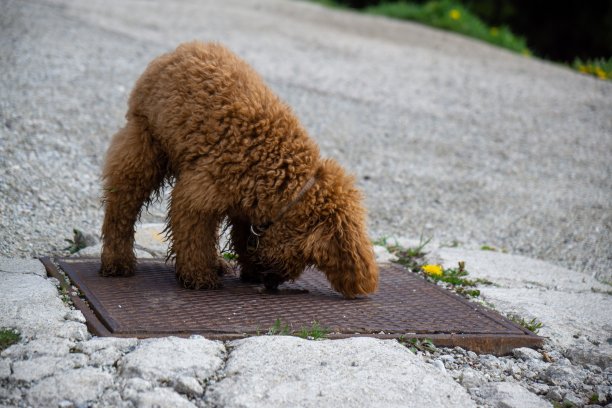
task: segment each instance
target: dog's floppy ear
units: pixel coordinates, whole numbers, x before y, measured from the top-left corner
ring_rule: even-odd
[[[375,291],[378,283],[378,269],[376,264],[372,246],[361,225],[343,217],[339,214],[335,214],[330,220],[317,226],[307,240],[307,248],[309,248],[311,262],[325,274],[333,289],[341,293],[347,298],[351,299],[358,295],[364,295]]]

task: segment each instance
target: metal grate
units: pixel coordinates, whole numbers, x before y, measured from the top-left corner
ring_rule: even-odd
[[[428,337],[439,345],[452,346],[459,345],[476,351],[500,354],[508,352],[515,347],[540,345],[542,339],[492,311],[483,308],[435,285],[398,266],[385,264],[380,265],[381,278],[378,291],[373,295],[348,301],[332,290],[321,271],[308,269],[297,282],[282,284],[277,293],[266,292],[262,286],[243,283],[235,276],[224,276],[222,290],[195,291],[183,288],[176,280],[172,266],[160,261],[140,260],[135,275],[131,277],[103,278],[98,273],[100,260],[70,258],[54,260],[47,258],[42,260],[50,274],[57,275],[61,269],[79,289],[84,299],[75,298],[75,303],[85,314],[91,330],[100,335],[149,337],[171,335],[203,334],[210,338],[227,339],[264,333],[278,320],[295,330],[310,326],[315,321],[332,331],[331,338],[364,335],[384,338],[411,337]]]

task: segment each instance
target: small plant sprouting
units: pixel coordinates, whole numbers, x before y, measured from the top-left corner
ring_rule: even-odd
[[[418,351],[424,352],[427,351],[431,352],[435,352],[437,349],[431,339],[423,338],[425,339],[413,338],[405,339],[404,335],[399,337],[398,341],[407,347],[414,353]]]
[[[377,239],[372,241],[372,243],[373,245],[387,247],[387,237],[381,237]]]
[[[482,245],[480,248],[481,250],[486,251],[492,251],[494,252],[499,251],[495,247],[487,245]]]
[[[77,229],[73,229],[73,239],[63,239],[70,244],[68,247],[64,248],[64,250],[67,250],[72,254],[76,253],[87,246],[86,240],[84,235],[81,231]]]
[[[0,352],[6,349],[20,340],[20,334],[14,329],[6,328],[2,328],[0,331]]]
[[[229,261],[233,261],[237,260],[237,255],[233,252],[228,251],[226,252],[222,252],[222,256],[225,260]]]
[[[528,330],[535,334],[539,333],[539,329],[543,327],[543,323],[538,321],[534,318],[528,321],[521,317],[515,314],[508,314],[508,318],[515,323]]]
[[[289,324],[286,324],[283,326],[281,321],[278,317],[272,327],[268,330],[267,335],[290,335],[292,331],[289,326]]]
[[[418,272],[423,264],[425,255],[427,254],[424,250],[425,246],[431,242],[432,238],[424,240],[421,234],[418,246],[405,249],[396,245],[388,246],[388,250],[398,258],[395,262],[400,264],[413,272]]]
[[[440,281],[449,284],[457,293],[471,297],[477,297],[480,295],[480,291],[476,289],[468,289],[479,284],[485,284],[489,285],[493,283],[485,279],[467,279],[468,273],[465,267],[465,262],[460,261],[457,268],[447,268],[445,269],[438,265],[423,265],[421,268],[427,277],[437,282]]]
[[[296,333],[298,337],[311,340],[316,340],[321,339],[326,337],[330,330],[321,326],[317,321],[313,321],[310,327],[303,327]]]

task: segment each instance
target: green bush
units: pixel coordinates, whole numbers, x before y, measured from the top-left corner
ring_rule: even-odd
[[[416,21],[439,28],[456,32],[472,37],[527,55],[531,55],[524,38],[514,35],[507,26],[495,27],[489,27],[478,17],[457,1],[451,0],[440,0],[438,1],[429,1],[424,4],[419,4],[403,1],[387,2],[365,8],[365,12],[401,19]]]

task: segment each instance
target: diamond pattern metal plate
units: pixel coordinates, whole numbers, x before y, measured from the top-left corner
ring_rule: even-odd
[[[439,346],[461,346],[479,352],[503,354],[515,347],[539,345],[543,339],[520,327],[500,315],[428,282],[419,276],[395,265],[380,264],[380,282],[378,292],[369,296],[348,301],[332,290],[322,273],[313,269],[307,269],[297,282],[282,284],[278,292],[268,292],[260,285],[242,283],[237,276],[224,276],[222,289],[197,291],[183,288],[176,279],[172,265],[156,260],[139,260],[136,275],[129,277],[101,277],[98,273],[101,262],[97,259],[72,258],[58,259],[43,258],[43,262],[51,275],[61,277],[61,272],[65,273],[80,292],[80,296],[72,296],[75,303],[85,314],[90,330],[99,335],[146,337],[173,335],[201,334],[210,338],[229,339],[264,333],[278,320],[295,330],[311,326],[314,321],[331,330],[329,337],[334,338],[362,335],[384,338],[412,337],[432,339]]]

